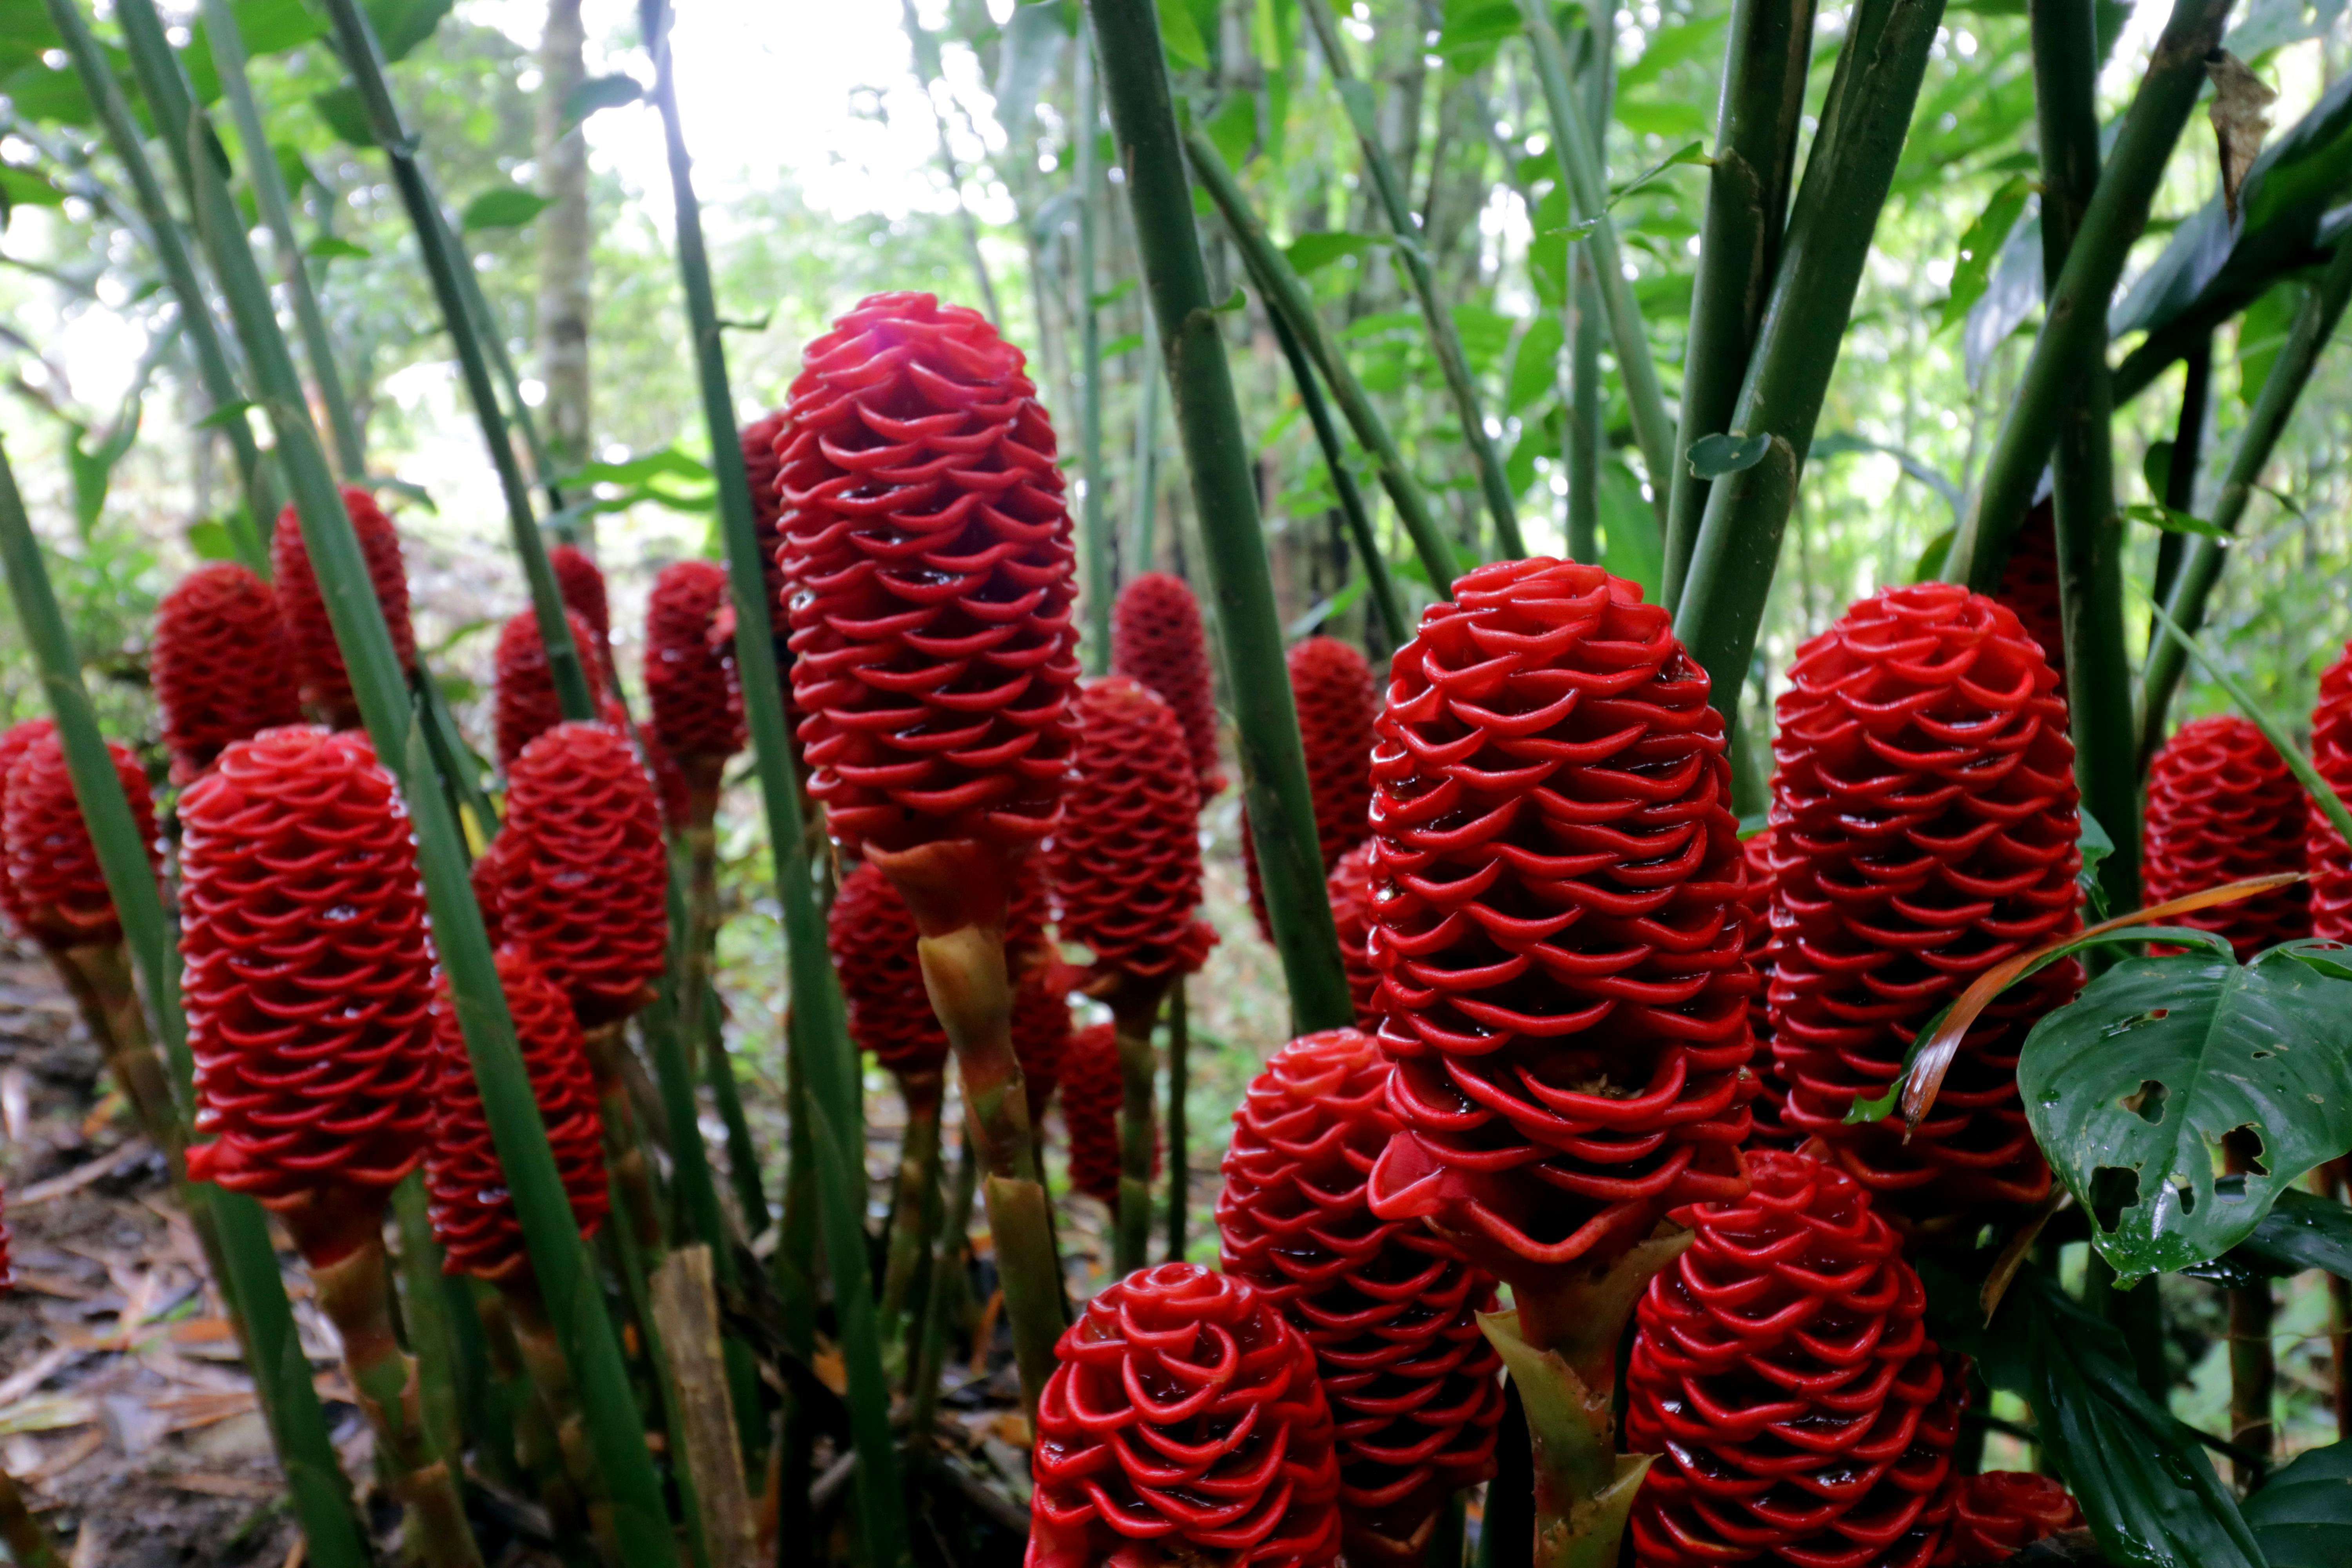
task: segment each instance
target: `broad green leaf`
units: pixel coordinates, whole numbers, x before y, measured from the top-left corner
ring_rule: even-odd
[[[1692,140],[1631,180],[1612,188],[1605,207],[1613,209],[1620,201],[1650,184],[1675,167],[1690,165],[1711,166],[1713,160],[1706,154],[1703,141]]]
[[[1129,332],[1119,335],[1101,343],[1097,351],[1100,360],[1107,361],[1141,347],[1143,341],[1141,334],[1137,332]]]
[[[618,462],[593,462],[562,478],[560,482],[565,489],[607,482],[625,485],[641,484],[661,475],[706,481],[711,477],[707,465],[674,447],[666,447]]]
[[[247,420],[248,414],[256,405],[249,401],[241,400],[216,406],[194,422],[194,427],[200,429],[226,428],[231,422]]]
[[[337,88],[313,95],[310,101],[314,110],[331,132],[345,143],[357,148],[369,149],[374,147],[374,139],[365,110],[355,87],[348,82]]]
[[[1230,94],[1202,128],[1229,167],[1238,169],[1245,163],[1257,136],[1257,114],[1255,96],[1245,91]]]
[[[322,236],[311,241],[304,247],[304,255],[316,259],[347,258],[352,259],[365,259],[373,255],[369,249],[353,242],[331,236]]]
[[[1648,501],[1643,498],[1638,481],[1623,464],[1612,461],[1601,465],[1599,517],[1603,567],[1613,575],[1639,584],[1647,601],[1655,602],[1663,579],[1663,546],[1656,513]]]
[[[2205,537],[2227,542],[2231,535],[2212,522],[2160,504],[2130,504],[2120,509],[2120,515],[2129,521],[2137,521],[2168,532]]]
[[[291,49],[325,36],[329,29],[325,17],[300,0],[231,0],[231,11],[246,57],[257,59]],[[189,42],[180,52],[196,101],[208,106],[218,99],[221,89],[205,21],[201,17],[191,26]]]
[[[50,22],[43,0],[0,0],[0,79],[25,67],[37,64],[47,51],[62,47],[62,41]]]
[[[2338,1201],[2298,1189],[2284,1191],[2256,1229],[2222,1261],[2246,1265],[2250,1273],[2278,1278],[2313,1268],[2352,1279],[2352,1208]]]
[[[1686,458],[1691,473],[1697,479],[1711,480],[1757,466],[1770,448],[1770,437],[1763,433],[1743,436],[1718,433],[1704,436],[1692,442]]]
[[[2011,231],[1994,260],[1985,291],[1969,310],[1962,334],[1965,371],[1969,386],[1975,389],[1997,350],[2040,308],[2042,296],[2041,226],[2037,202]]]
[[[2088,808],[2078,805],[2078,847],[2082,861],[2076,883],[2090,909],[2092,921],[2105,920],[2111,911],[2106,909],[2104,891],[2097,881],[2097,870],[2100,865],[2115,852],[2115,843],[2103,826]]]
[[[1439,38],[1434,51],[1456,69],[1468,69],[1482,62],[1499,42],[1518,36],[1523,23],[1515,0],[1445,0]]]
[[[0,222],[4,222],[8,212],[16,206],[61,206],[65,199],[65,194],[37,170],[0,164]]]
[[[1910,580],[1914,583],[1932,582],[1939,579],[1957,531],[1953,528],[1948,528],[1937,534],[1924,547],[1915,563]]]
[[[2023,212],[2030,191],[2026,178],[2020,174],[2004,182],[1960,238],[1948,297],[1943,302],[1937,330],[1942,331],[1965,320],[1987,289],[1994,260]]]
[[[1531,321],[1518,342],[1507,384],[1505,412],[1517,414],[1556,390],[1559,383],[1559,360],[1564,344],[1564,330],[1558,313],[1547,311]]]
[[[1180,68],[1205,69],[1208,62],[1207,51],[1187,0],[1156,0],[1163,49],[1170,66]]]
[[[588,78],[579,82],[565,95],[561,118],[565,126],[574,125],[604,110],[620,107],[641,101],[645,95],[644,88],[633,78],[625,74],[613,74]]]
[[[454,10],[454,0],[362,0],[362,5],[379,41],[385,62],[392,63],[403,59],[432,37],[442,18]]]
[[[2281,1193],[2317,1164],[2352,1149],[2352,984],[2273,954],[2244,967],[2210,952],[2124,960],[2090,983],[2074,1002],[2042,1017],[2025,1041],[2017,1075],[2030,1125],[2054,1170],[2094,1219],[2091,1240],[2125,1282],[2215,1258],[2248,1237]],[[2218,1176],[2224,1136],[2249,1128],[2261,1145],[2252,1174]]]
[[[1484,375],[1497,365],[1521,323],[1520,320],[1472,299],[1455,304],[1453,312],[1454,325],[1467,364],[1475,375]]]
[[[82,127],[95,124],[96,115],[77,76],[69,69],[55,69],[37,60],[0,79],[0,95],[7,99],[15,113],[30,121]]]
[[[486,192],[467,203],[460,216],[461,228],[468,233],[484,229],[520,227],[530,223],[542,211],[554,204],[554,199],[517,186]]]
[[[191,551],[201,560],[208,562],[236,560],[237,553],[229,527],[225,521],[207,519],[192,523],[185,532]]]
[[[2352,1442],[2340,1442],[2306,1452],[2271,1476],[2242,1505],[2242,1511],[2272,1568],[2343,1568],[2347,1542],[2352,1542]]]
[[[2240,402],[2249,408],[2255,402],[2289,334],[2306,291],[2305,286],[2292,279],[2277,284],[2249,305],[2241,321],[2237,334]]]
[[[1670,142],[1706,137],[1713,128],[1713,100],[1711,96],[1704,101],[1679,99],[1647,101],[1621,101],[1614,111],[1617,121],[1637,135],[1654,135]]]
[[[1618,84],[1620,94],[1633,94],[1654,82],[1664,72],[1683,62],[1719,48],[1723,27],[1729,12],[1727,8],[1709,11],[1646,33],[1643,56],[1619,72]]]

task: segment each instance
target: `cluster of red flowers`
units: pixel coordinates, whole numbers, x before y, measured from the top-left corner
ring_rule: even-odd
[[[2256,725],[2234,714],[2195,719],[2176,732],[2152,759],[2147,787],[2143,876],[2146,900],[2151,905],[2247,878],[2302,871],[2306,857],[2306,799],[2301,784]],[[2227,936],[2242,963],[2268,946],[2311,933],[2310,889],[2297,882],[2227,904],[2180,915],[2177,922]]]

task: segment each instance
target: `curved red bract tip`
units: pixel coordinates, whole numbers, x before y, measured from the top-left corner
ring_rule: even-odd
[[[1285,655],[1306,759],[1322,864],[1328,872],[1370,835],[1369,810],[1372,789],[1370,763],[1377,703],[1370,669],[1363,655],[1352,646],[1318,635],[1294,644]],[[1261,934],[1272,940],[1255,856],[1244,813],[1241,847],[1250,904]]]
[[[2149,770],[2144,833],[2144,900],[2150,906],[2238,879],[2305,868],[2307,798],[2301,784],[2256,725],[2234,714],[2194,719],[2177,731],[2156,754]],[[2311,889],[2298,882],[2233,902],[2174,917],[2177,923],[2224,935],[2242,963],[2270,945],[2311,934]]]
[[[8,912],[25,934],[47,948],[59,949],[120,942],[122,934],[120,920],[81,810],[58,736],[52,727],[29,734],[8,763],[5,788],[0,790],[0,850],[5,852]],[[160,876],[161,862],[147,778],[129,747],[109,741],[108,750],[152,872]]]
[[[204,772],[226,745],[273,727],[303,721],[276,594],[242,563],[221,562],[201,566],[184,578],[158,605],[150,658],[150,675],[175,784],[185,785]]]
[[[549,552],[549,561],[561,599],[566,608],[580,616],[588,628],[598,654],[609,664],[610,614],[607,586],[600,566],[583,551],[571,544],[557,544]]]
[[[978,313],[917,292],[872,295],[810,345],[790,395],[780,465],[780,566],[789,584],[793,693],[812,792],[845,845],[901,850],[939,840],[980,839],[1015,853],[1052,830],[1075,732],[1067,704],[1078,675],[1072,616],[1075,558],[1052,428],[1016,351]]]
[[[1283,1047],[1248,1087],[1222,1168],[1225,1183],[1216,1208],[1224,1272],[1257,1286],[1314,1349],[1338,1437],[1348,1562],[1418,1568],[1426,1531],[1448,1494],[1492,1476],[1496,1427],[1504,1407],[1498,1358],[1479,1330],[1475,1314],[1495,1309],[1495,1282],[1422,1224],[1381,1222],[1371,1214],[1365,1189],[1370,1170],[1399,1122],[1385,1102],[1390,1065],[1369,1036],[1349,1027],[1304,1037]]]
[[[2309,895],[2313,935],[2333,941],[2352,942],[2352,848],[2315,801],[2306,803],[2306,862],[2311,879]],[[2344,654],[2323,674],[2312,719],[2312,757],[2316,770],[2341,800],[2352,801],[2352,643],[2347,643]]]
[[[848,1007],[848,1026],[854,1042],[896,1076],[938,1074],[943,1070],[950,1046],[929,1002],[918,954],[919,934],[910,910],[882,872],[871,864],[860,866],[843,879],[829,914],[828,944]]]
[[[783,572],[778,558],[779,525],[782,505],[779,484],[782,464],[778,447],[788,427],[784,411],[775,410],[740,427],[739,437],[752,507],[755,538],[761,559],[772,632],[781,657],[790,629],[785,603],[787,594]]]
[[[733,618],[729,579],[723,567],[705,560],[683,560],[666,566],[656,578],[647,610],[645,672],[652,724],[666,749],[681,759],[723,759],[743,749],[746,728],[733,651]]]
[[[1936,1568],[1972,1568],[2008,1562],[2019,1551],[2048,1536],[2084,1526],[2084,1518],[2076,1500],[2055,1478],[2029,1472],[1993,1471],[1958,1479],[1952,1489],[1952,1515],[1945,1549],[1935,1559]]]
[[[1745,952],[1759,984],[1750,999],[1749,1018],[1757,1047],[1749,1067],[1760,1088],[1750,1107],[1753,1121],[1749,1146],[1791,1149],[1802,1141],[1782,1124],[1788,1089],[1772,1067],[1769,1050],[1770,1031],[1768,993],[1777,952],[1770,922],[1771,894],[1775,880],[1771,862],[1773,832],[1769,826],[1743,840],[1743,860],[1747,880],[1740,902],[1747,925]]]
[[[1045,851],[1064,940],[1087,945],[1102,973],[1145,977],[1198,970],[1215,937],[1194,915],[1201,901],[1202,875],[1198,832],[1198,786],[1175,715],[1155,694],[1129,677],[1112,676],[1087,683],[1073,706],[1078,721],[1078,744],[1061,822]]]
[[[1368,950],[1371,915],[1371,844],[1368,839],[1341,857],[1327,879],[1327,891],[1358,1026],[1370,1031],[1379,1027],[1377,999],[1379,973],[1371,965]]]
[[[1121,1164],[1120,1127],[1124,1089],[1114,1026],[1103,1021],[1071,1033],[1061,1058],[1058,1085],[1067,1143],[1067,1163],[1070,1184],[1075,1190],[1113,1207],[1117,1205]],[[1159,1174],[1162,1152],[1155,1133],[1154,1174]]]
[[[1635,1558],[1647,1568],[1702,1568],[1731,1562],[1784,1561],[1814,1568],[1927,1568],[1945,1535],[1952,1449],[1965,1394],[1924,1329],[1925,1291],[1867,1191],[1840,1169],[1802,1155],[1766,1150],[1750,1156],[1751,1188],[1745,1200],[1689,1210],[1696,1238],[1676,1262],[1653,1279],[1639,1306],[1626,1380],[1626,1451],[1659,1454],[1635,1500],[1631,1525]]]
[[[1219,761],[1217,722],[1211,671],[1198,603],[1189,584],[1174,574],[1153,572],[1137,576],[1121,588],[1113,609],[1111,670],[1138,680],[1166,701],[1181,724],[1204,799],[1220,792],[1225,785]]]
[[[2012,542],[1994,598],[2014,613],[2023,629],[2041,649],[2053,669],[2061,676],[2061,691],[2066,665],[2056,549],[2053,500],[2043,499],[2030,510]]]
[[[302,700],[339,728],[356,726],[359,713],[347,672],[311,567],[295,507],[290,503],[279,513],[271,542],[274,588],[299,679]],[[403,671],[415,669],[415,647],[402,546],[394,524],[365,490],[345,486],[341,493]]]
[[[1331,1420],[1309,1348],[1267,1300],[1245,1282],[1192,1265],[1171,1263],[1131,1274],[1098,1294],[1055,1347],[1060,1362],[1039,1399],[1027,1568],[1091,1568],[1129,1562],[1213,1562],[1226,1568],[1328,1568],[1339,1552],[1339,1475]]]
[[[5,821],[7,779],[16,763],[35,742],[53,734],[55,726],[52,719],[42,717],[22,721],[0,733],[0,915],[5,915],[9,930],[30,940],[31,929],[9,871],[5,836]]]
[[[509,771],[530,742],[562,721],[562,713],[535,610],[527,608],[509,618],[503,627],[496,647],[494,725],[499,768]],[[591,626],[578,612],[567,609],[566,621],[575,649],[580,653],[593,700],[602,706],[607,691]]]
[[[1373,1173],[1372,1205],[1384,1220],[1437,1215],[1502,1268],[1607,1260],[1680,1203],[1739,1195],[1751,1046],[1740,863],[1722,719],[1708,704],[1708,679],[1636,586],[1589,565],[1536,558],[1483,567],[1456,581],[1454,599],[1428,609],[1414,639],[1395,655],[1373,761],[1370,962],[1379,973],[1380,1044],[1397,1063],[1391,1102],[1404,1124]]]

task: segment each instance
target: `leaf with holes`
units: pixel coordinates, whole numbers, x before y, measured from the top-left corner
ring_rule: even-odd
[[[2211,952],[2125,960],[2088,984],[2075,1002],[2042,1018],[2025,1042],[2017,1072],[2032,1130],[2059,1175],[2093,1217],[2092,1240],[2124,1281],[2210,1261],[2248,1237],[2283,1192],[2313,1167],[2352,1148],[2352,984],[2274,950],[2244,967]],[[2249,1127],[2258,1142],[2248,1174],[2218,1176],[2223,1138]]]

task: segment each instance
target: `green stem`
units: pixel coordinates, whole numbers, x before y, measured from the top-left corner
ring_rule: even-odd
[[[1169,1100],[1168,1116],[1168,1260],[1177,1262],[1186,1259],[1190,1180],[1187,1102],[1189,1091],[1189,1026],[1187,986],[1181,975],[1171,985],[1167,1005]]]
[[[960,1268],[968,1239],[970,1216],[980,1168],[977,1140],[966,1130],[930,1268],[931,1287],[926,1298],[918,1351],[910,1383],[908,1447],[918,1458],[926,1454],[932,1443],[940,1398],[950,1305],[958,1294],[948,1283]]]
[[[1160,362],[1156,322],[1148,308],[1142,311],[1142,334],[1141,362],[1147,372],[1137,379],[1137,416],[1133,458],[1132,532],[1135,542],[1133,567],[1139,574],[1156,569],[1156,527],[1159,500],[1157,479],[1160,378],[1149,370]]]
[[[460,816],[471,822],[476,842],[486,845],[497,836],[500,824],[499,815],[483,789],[479,761],[466,742],[437,679],[421,658],[414,672],[414,694],[418,721],[431,752],[435,769],[446,782]]]
[[[1151,1193],[1154,1157],[1159,1152],[1160,1131],[1155,1104],[1157,1058],[1153,1036],[1168,984],[1168,976],[1124,976],[1109,998],[1121,1076],[1120,1168],[1113,1249],[1115,1271],[1121,1277],[1148,1266],[1152,1210]]]
[[[613,1021],[583,1030],[583,1047],[597,1084],[606,1157],[613,1174],[614,1205],[619,1223],[625,1225],[634,1244],[646,1255],[647,1267],[656,1266],[667,1245],[650,1161],[646,1152],[624,1066],[625,1021]],[[681,1062],[677,1077],[688,1087],[689,1113],[691,1089]],[[670,1041],[675,1041],[674,1016],[663,1032]],[[672,1077],[656,1069],[657,1080]],[[689,1140],[682,1135],[677,1141],[682,1148]]]
[[[1729,726],[1737,721],[1738,703],[1801,469],[1839,351],[1876,222],[1893,179],[1944,9],[1943,0],[1864,0],[1853,14],[1812,153],[1795,199],[1767,307],[1730,425],[1731,434],[1768,438],[1759,462],[1716,479],[1710,489],[1683,592],[1675,604],[1675,631],[1711,679],[1715,702]]]
[[[1264,296],[1269,315],[1284,321],[1313,362],[1360,442],[1374,458],[1379,477],[1415,546],[1433,590],[1447,598],[1458,571],[1454,548],[1382,418],[1320,321],[1305,284],[1269,237],[1213,142],[1196,128],[1185,135],[1182,146],[1194,172],[1220,212],[1227,230]],[[1190,457],[1192,442],[1182,386],[1174,381],[1176,362],[1163,345],[1162,361],[1169,368],[1180,426]],[[1145,228],[1139,192],[1130,185],[1139,237]],[[1187,193],[1185,242],[1197,248],[1197,239],[1190,231],[1190,196]],[[1151,276],[1151,258],[1147,246],[1147,275]]]
[[[465,1432],[461,1413],[461,1389],[455,1342],[443,1288],[443,1255],[431,1228],[422,1172],[414,1172],[392,1192],[392,1205],[398,1240],[398,1264],[402,1285],[402,1322],[419,1371],[422,1427],[434,1451],[454,1463],[462,1463]]]
[[[1377,540],[1367,506],[1312,365],[1284,313],[1270,310],[1268,317],[1313,430],[1360,568],[1365,572],[1372,603],[1391,647],[1407,641],[1412,633],[1392,575]],[[1157,377],[1147,374],[1142,380],[1146,396],[1156,392]]]
[[[460,233],[450,226],[446,211],[436,202],[432,210],[442,229],[442,246],[459,261],[453,275],[487,361],[505,395],[505,406],[515,428],[520,431],[536,477],[551,513],[562,511],[565,498],[561,488],[562,468],[544,442],[528,402],[523,398],[518,370],[507,347],[505,329],[487,299]],[[551,517],[551,527],[561,526]]]
[[[898,1083],[907,1115],[898,1171],[895,1202],[886,1250],[884,1281],[880,1300],[881,1330],[887,1342],[898,1335],[921,1262],[930,1245],[928,1225],[938,1216],[930,1195],[937,1186],[940,1152],[940,1110],[944,1085],[942,1073],[927,1072],[902,1076]]]
[[[1080,471],[1083,486],[1081,535],[1088,618],[1087,668],[1097,676],[1109,671],[1114,545],[1103,493],[1100,321],[1095,296],[1097,277],[1097,83],[1090,33],[1081,18],[1076,37],[1074,138],[1076,142],[1076,264],[1080,338]]]
[[[2011,539],[2026,512],[2068,406],[2077,399],[2095,363],[2104,367],[2107,306],[2183,126],[2206,85],[2206,63],[2218,46],[2231,0],[2181,0],[2157,42],[2144,79],[2085,209],[2055,285],[2049,289],[2043,321],[1986,462],[1976,495],[1955,537],[1945,568],[1946,577],[1989,594],[1998,585]]]
[[[679,258],[736,612],[736,657],[785,930],[793,1012],[787,1033],[789,1053],[803,1089],[793,1109],[794,1136],[807,1123],[808,1158],[832,1279],[840,1345],[847,1373],[864,1568],[898,1568],[909,1559],[877,1321],[866,1257],[864,1142],[859,1071],[812,876],[802,797],[787,734],[761,561],[739,442],[708,258],[675,94],[664,17],[640,16],[656,68],[655,100],[662,115],[671,178]],[[788,1223],[779,1255],[799,1264],[803,1238],[792,1234],[788,1191]],[[786,1468],[785,1486],[805,1488]]]
[[[1671,610],[1677,601],[1698,535],[1709,485],[1688,468],[1688,447],[1699,437],[1728,430],[1778,260],[1789,196],[1794,182],[1795,149],[1808,76],[1815,16],[1814,0],[1733,0],[1696,276],[1695,280],[1666,529],[1663,603]]]
[[[34,1515],[17,1482],[4,1468],[0,1468],[0,1544],[5,1544],[16,1568],[65,1568],[66,1559],[59,1553],[54,1536]]]
[[[1601,355],[1604,308],[1591,247],[1569,246],[1568,330],[1565,335],[1570,356],[1570,377],[1564,455],[1568,483],[1565,538],[1570,560],[1596,564],[1601,557],[1598,533],[1601,451],[1604,444],[1605,394],[1601,380]],[[1586,37],[1591,66],[1586,106],[1596,123],[1596,136],[1604,132],[1607,121],[1606,84],[1601,66],[1608,57],[1595,32],[1588,28]]]
[[[620,1568],[626,1563],[615,1529],[615,1510],[603,1487],[584,1412],[566,1357],[535,1279],[527,1265],[498,1283],[495,1296],[484,1306],[487,1314],[494,1303],[526,1370],[530,1386],[530,1417],[521,1424],[532,1450],[551,1449],[526,1454],[536,1473],[552,1468],[561,1473],[569,1489],[548,1498],[551,1514],[560,1519],[575,1510],[583,1512],[606,1568]]]
[[[2352,298],[2352,244],[2342,244],[2316,285],[2306,294],[2252,406],[2215,500],[2211,520],[2225,534],[2234,536],[2258,483],[2322,353]],[[2144,671],[2137,752],[2142,772],[2163,742],[2169,707],[2184,671],[2182,645],[2171,638],[2153,637]],[[2205,609],[2226,558],[2222,541],[2200,536],[2191,541],[2165,605],[2168,615],[2184,629],[2194,634],[2203,624]]]
[[[745,1233],[754,1237],[766,1229],[769,1216],[755,1147],[724,1037],[721,1011],[712,979],[719,923],[716,818],[723,758],[685,759],[689,782],[688,821],[682,836],[688,863],[683,919],[677,921],[685,946],[676,968],[681,978],[678,992],[690,1009],[692,1050],[726,1129],[730,1178],[741,1210]],[[700,1237],[718,1253],[729,1249],[724,1235],[714,1233]],[[733,1285],[733,1269],[721,1259],[721,1283]]]
[[[2169,509],[2197,516],[2196,490],[2210,393],[2211,342],[2210,334],[2184,358],[2184,383],[2163,494],[2156,498]],[[2187,549],[2187,536],[2167,531],[2160,539],[2151,595],[2159,604],[2168,601]]]
[[[1328,901],[1296,710],[1287,681],[1260,679],[1282,661],[1282,635],[1258,514],[1251,447],[1244,435],[1219,321],[1207,285],[1170,91],[1155,14],[1147,0],[1096,0],[1090,9],[1101,37],[1112,121],[1127,169],[1133,213],[1193,490],[1226,687],[1234,698],[1245,796],[1269,920],[1287,981],[1296,1032],[1339,1026],[1353,1016]],[[1190,141],[1193,156],[1223,173],[1213,149],[1197,132]],[[1301,342],[1314,342],[1311,310]],[[1226,175],[1227,200],[1238,197]]]
[[[1519,0],[1519,7],[1554,132],[1551,141],[1578,221],[1594,226],[1580,243],[1589,247],[1629,405],[1636,442],[1648,469],[1655,500],[1663,513],[1675,454],[1675,430],[1665,405],[1646,332],[1627,278],[1613,223],[1608,213],[1606,170],[1597,136],[1578,107],[1569,79],[1565,53],[1544,0]]]
[[[1430,342],[1479,476],[1486,504],[1494,521],[1501,556],[1515,559],[1526,555],[1513,491],[1486,420],[1450,309],[1440,293],[1404,184],[1381,142],[1371,88],[1354,76],[1326,0],[1298,0],[1315,33],[1360,147],[1400,258],[1418,298]]]

